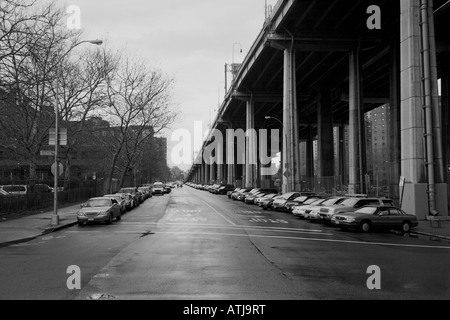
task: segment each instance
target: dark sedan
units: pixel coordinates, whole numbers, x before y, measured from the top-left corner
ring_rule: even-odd
[[[330,223],[343,229],[354,228],[359,229],[364,232],[368,232],[373,229],[377,228],[390,229],[399,229],[404,232],[409,232],[412,227],[416,227],[418,224],[417,217],[413,215],[405,213],[403,210],[397,207],[389,206],[365,206],[355,211],[333,215]]]

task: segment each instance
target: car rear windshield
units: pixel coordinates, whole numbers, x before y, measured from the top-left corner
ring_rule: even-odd
[[[86,203],[86,207],[102,207],[109,206],[111,205],[111,201],[107,199],[92,199],[94,200],[90,200]]]
[[[340,204],[344,206],[352,207],[361,199],[345,199],[345,200],[340,203]]]
[[[358,213],[362,213],[364,214],[373,215],[377,210],[377,208],[373,207],[364,207],[355,211]]]

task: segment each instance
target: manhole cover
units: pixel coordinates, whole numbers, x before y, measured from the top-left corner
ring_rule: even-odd
[[[112,295],[104,294],[94,294],[89,296],[85,299],[90,300],[105,300],[116,299],[116,297]]]

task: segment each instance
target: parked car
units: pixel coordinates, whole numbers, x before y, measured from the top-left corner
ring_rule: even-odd
[[[210,187],[208,190],[210,193],[214,193],[222,186],[219,184],[215,184],[211,186]]]
[[[243,188],[236,188],[233,190],[231,190],[227,192],[227,194],[228,198],[232,199],[231,198],[232,194],[235,192],[237,192]]]
[[[257,193],[252,195],[252,194],[247,195],[244,199],[244,202],[248,204],[254,204],[255,199],[267,195],[267,193],[265,192],[259,192]]]
[[[116,200],[120,206],[121,210],[121,214],[124,214],[127,210],[127,200],[126,202],[127,195],[123,193],[118,193],[116,194],[111,194],[105,195],[102,197],[112,198]]]
[[[321,218],[319,214],[320,207],[324,206],[328,206],[338,204],[347,198],[345,197],[333,197],[325,199],[321,199],[321,201],[317,200],[317,201],[309,205],[299,206],[293,208],[293,214],[298,217],[307,219],[315,221],[321,219]]]
[[[145,200],[151,197],[152,197],[152,192],[150,187],[139,187],[138,190],[140,192],[144,195],[144,198]]]
[[[163,192],[164,194],[168,194],[171,193],[172,189],[172,188],[166,185],[164,185],[164,189]]]
[[[123,196],[125,201],[125,205],[126,211],[129,211],[134,208],[133,197],[131,194],[127,193],[115,193]]]
[[[236,200],[240,201],[244,201],[247,196],[252,196],[257,193],[252,194],[250,189],[250,191],[248,191],[240,193],[236,196]]]
[[[258,204],[259,206],[265,210],[269,210],[268,209],[272,210],[272,205],[274,201],[281,198],[283,196],[281,195],[276,195],[275,197],[269,198],[265,198],[261,199],[261,200]]]
[[[290,192],[282,195],[275,200],[273,201],[272,206],[271,208],[276,211],[280,211],[283,210],[285,204],[288,200],[292,200],[296,198],[301,196],[301,193],[299,192]]]
[[[279,196],[279,194],[277,193],[269,193],[271,194],[267,194],[262,197],[255,198],[254,200],[254,204],[259,206],[260,203],[265,200],[269,200],[277,196]]]
[[[286,212],[288,212],[292,213],[292,211],[295,206],[308,205],[322,198],[323,197],[315,195],[311,195],[305,196],[306,195],[302,195],[292,200],[287,200],[282,210]]]
[[[404,232],[409,232],[411,228],[416,227],[418,224],[417,217],[413,215],[408,214],[398,207],[390,206],[375,206],[371,205],[369,206],[365,206],[355,211],[339,214],[335,214],[331,219],[332,224],[343,229],[356,228],[364,232],[368,232],[373,229],[379,228],[386,229],[399,229]]]
[[[213,191],[214,194],[224,195],[227,194],[228,191],[231,191],[235,189],[234,185],[222,184],[219,188]]]
[[[77,212],[77,219],[79,226],[89,222],[105,222],[110,225],[115,218],[117,221],[121,220],[121,209],[119,203],[115,199],[108,197],[99,197],[90,199],[85,203],[79,206],[82,208]]]
[[[164,184],[161,182],[156,182],[153,184],[152,193],[154,195],[163,195],[165,194],[164,189]]]
[[[2,185],[1,187],[0,185],[0,190],[3,190],[13,195],[26,195],[28,192],[28,186],[26,185]]]
[[[127,193],[131,195],[132,199],[132,207],[134,208],[140,205],[141,201],[141,197],[140,193],[136,192],[136,188],[128,187],[126,188],[121,188],[118,193]]]
[[[296,199],[286,201],[286,202],[282,210],[286,212],[292,213],[292,211],[295,206],[308,205],[309,205],[318,200],[322,198],[319,196],[302,196],[295,198]]]
[[[338,204],[329,206],[324,206],[320,208],[319,213],[323,222],[331,222],[332,217],[333,215],[353,211],[367,205],[381,205],[394,206],[393,200],[382,198],[347,198]]]
[[[310,203],[305,203],[309,201],[306,201],[302,204],[294,206],[292,209],[292,213],[293,215],[301,218],[305,218],[306,212],[310,212],[312,208],[314,208],[316,206],[321,206],[319,205],[328,200],[326,199],[315,199]]]
[[[233,200],[237,200],[237,199],[239,195],[245,193],[245,192],[249,192],[253,189],[247,188],[243,188],[238,191],[233,193],[232,192],[231,199]]]

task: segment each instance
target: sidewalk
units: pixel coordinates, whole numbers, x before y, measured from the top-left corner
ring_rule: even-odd
[[[58,213],[60,222],[59,226],[51,226],[51,218],[53,214],[53,210],[31,215],[25,215],[21,217],[14,216],[16,217],[9,219],[7,216],[2,219],[0,217],[0,247],[2,247],[10,245],[29,241],[43,235],[75,225],[77,222],[77,218],[76,214],[81,205],[79,204],[61,208],[58,209]]]
[[[8,218],[0,220],[0,247],[4,247],[10,245],[29,241],[43,235],[75,225],[77,222],[76,214],[79,208],[79,204],[58,209],[58,213],[60,217],[60,226],[51,226],[52,210],[37,214],[20,217],[16,217],[8,220]],[[450,241],[450,217],[441,217],[439,223],[436,221],[420,221],[419,226],[411,230],[411,235],[414,235],[432,240],[437,240]]]

